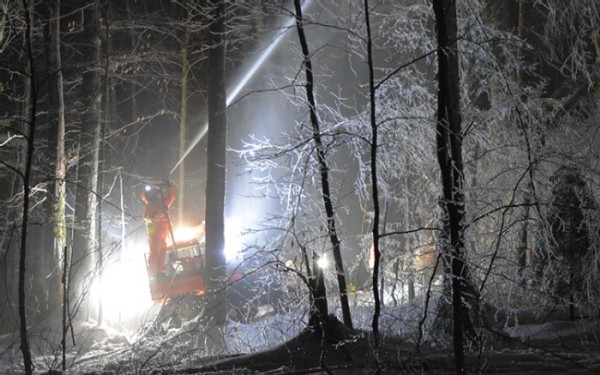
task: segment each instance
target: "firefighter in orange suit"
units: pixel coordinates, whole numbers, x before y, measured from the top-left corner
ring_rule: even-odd
[[[166,255],[166,239],[170,235],[171,231],[168,209],[172,205],[176,198],[174,188],[167,179],[165,183],[158,185],[147,185],[141,195],[141,199],[145,203],[144,218],[146,226],[150,251],[148,259],[148,265],[150,277],[155,278],[160,274],[166,271],[165,259]]]

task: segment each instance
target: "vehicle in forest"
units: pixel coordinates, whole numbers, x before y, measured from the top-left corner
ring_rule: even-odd
[[[168,211],[175,199],[175,189],[166,179],[162,184],[147,185],[141,195],[141,199],[145,203],[144,216],[148,240],[149,251],[146,260],[151,299],[165,307],[182,305],[181,301],[187,301],[193,305],[193,310],[202,305],[202,298],[205,292],[206,256],[203,226],[173,228]],[[183,308],[189,311],[191,306]],[[180,306],[175,309],[180,311]]]
[[[153,301],[161,302],[165,299],[192,293],[202,297],[205,293],[205,282],[204,277],[205,273],[206,261],[205,244],[195,237],[194,239],[181,241],[166,247],[166,272],[150,278],[150,285],[151,297]]]
[[[207,266],[206,259],[205,229],[203,224],[192,227],[172,227],[168,209],[175,199],[174,188],[166,181],[165,183],[147,186],[141,197],[146,205],[144,216],[148,239],[149,250],[146,261],[151,299],[161,307],[156,322],[163,326],[175,326],[201,315],[205,304]],[[264,315],[264,311],[274,311],[281,296],[280,287],[274,287],[272,278],[264,274],[263,267],[245,262],[227,270],[227,280],[225,284],[227,292],[228,315],[235,320],[244,321]]]

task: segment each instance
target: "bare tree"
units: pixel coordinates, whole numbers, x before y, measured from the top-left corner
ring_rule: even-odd
[[[65,109],[60,42],[60,8],[61,4],[60,0],[55,0],[49,4],[48,39],[47,44],[50,75],[48,80],[49,102],[51,121],[49,136],[49,144],[55,149],[54,176],[54,188],[52,201],[54,204],[52,218],[53,245],[48,247],[45,265],[44,274],[51,274],[50,283],[45,283],[48,290],[50,311],[59,306],[59,299],[60,289],[59,280],[60,273],[64,271],[60,262],[61,256],[66,257],[67,242],[65,206],[66,206],[66,188],[65,183],[66,171],[65,138]]]
[[[26,133],[27,145],[24,171],[19,173],[23,180],[23,204],[20,237],[20,250],[18,278],[18,293],[20,328],[20,347],[23,357],[25,374],[33,374],[33,366],[29,341],[27,323],[25,279],[26,275],[28,230],[31,187],[31,178],[33,167],[34,142],[36,131],[38,89],[36,81],[36,72],[34,62],[34,54],[32,45],[33,33],[32,25],[33,21],[32,13],[33,7],[27,0],[23,0],[23,8],[25,23],[24,41],[26,58],[25,83],[25,101],[23,127]]]
[[[469,321],[468,308],[463,299],[466,294],[474,292],[469,285],[468,275],[464,255],[464,168],[462,158],[462,136],[461,123],[459,62],[457,44],[457,19],[456,2],[452,0],[433,0],[438,46],[438,98],[437,121],[437,153],[443,189],[443,208],[447,217],[448,241],[444,250],[446,260],[450,262],[453,318],[453,337],[455,368],[457,374],[465,374],[464,349],[464,330],[471,325]]]
[[[314,81],[310,56],[308,45],[304,31],[304,21],[302,13],[302,8],[299,0],[294,1],[296,16],[296,24],[303,55],[306,78],[306,84],[305,86],[310,115],[310,119],[312,127],[312,138],[315,143],[320,173],[322,195],[327,221],[327,230],[332,246],[333,251],[344,324],[348,327],[352,329],[352,320],[348,301],[346,280],[341,252],[341,242],[337,234],[335,220],[335,216],[329,183],[329,179],[328,164],[326,158],[326,150],[322,140],[313,89],[314,85]],[[327,316],[327,311],[321,307],[316,310],[321,315]],[[325,296],[314,296],[315,301],[324,299]],[[322,273],[320,268],[316,267],[315,272]],[[317,276],[317,280],[322,279],[322,277]]]
[[[72,277],[73,285],[77,285],[74,295],[83,300],[93,278],[92,270],[95,265],[97,230],[97,202],[98,176],[102,121],[101,110],[102,95],[103,91],[100,72],[101,44],[100,13],[101,5],[99,0],[90,0],[84,10],[84,35],[85,43],[84,48],[85,64],[82,83],[83,111],[79,136],[79,143],[78,180],[75,213],[76,224],[80,229],[74,232],[73,245],[73,260],[74,265]]]
[[[208,276],[208,289],[211,294],[209,307],[207,312],[217,325],[225,323],[227,315],[227,303],[223,285],[226,263],[224,251],[224,215],[226,184],[226,150],[227,128],[225,81],[225,25],[226,3],[222,0],[211,0],[208,5],[211,18],[209,43],[210,49],[208,55],[208,128],[206,202],[206,248]]]
[[[52,197],[50,201],[53,205],[50,210],[52,217],[52,244],[42,244],[46,249],[43,263],[40,268],[42,275],[49,275],[46,282],[42,284],[47,290],[48,300],[47,313],[51,313],[62,304],[63,320],[62,328],[63,332],[62,341],[62,369],[66,370],[66,342],[68,307],[67,268],[69,256],[67,243],[66,206],[66,169],[67,160],[65,152],[65,136],[66,132],[65,115],[65,106],[62,69],[60,28],[61,0],[55,0],[48,4],[48,21],[46,27],[46,50],[48,61],[48,100],[50,119],[48,142],[51,148],[50,152],[55,151],[54,173]],[[63,298],[60,302],[61,291]]]
[[[381,255],[380,244],[380,214],[379,189],[377,173],[377,158],[379,137],[378,134],[378,127],[376,115],[376,105],[373,56],[372,47],[372,41],[369,4],[368,0],[364,0],[365,25],[367,34],[366,38],[367,48],[367,62],[369,73],[369,123],[371,131],[370,146],[370,167],[373,213],[372,233],[374,258],[372,280],[372,286],[374,302],[374,309],[372,323],[375,350],[377,351],[380,343],[379,320],[381,312],[381,300],[378,287],[380,276],[379,272]]]
[[[179,155],[180,159],[179,174],[178,218],[180,224],[184,222],[185,206],[186,195],[185,192],[185,177],[186,173],[185,168],[185,160],[187,148],[186,142],[188,130],[188,105],[189,89],[190,63],[189,59],[190,41],[190,31],[187,22],[190,18],[189,11],[186,7],[185,0],[182,8],[183,16],[186,22],[183,26],[184,27],[181,51],[181,97],[179,133]]]

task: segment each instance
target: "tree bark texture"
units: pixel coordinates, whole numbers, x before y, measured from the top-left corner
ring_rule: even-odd
[[[381,258],[380,241],[380,217],[381,213],[379,201],[379,194],[377,170],[378,138],[378,131],[376,117],[376,107],[374,74],[371,30],[369,4],[368,0],[364,0],[364,5],[365,21],[367,36],[367,63],[369,74],[369,99],[370,113],[369,122],[371,130],[370,161],[373,208],[373,225],[372,229],[374,260],[372,279],[372,289],[374,300],[374,311],[372,320],[372,324],[375,352],[379,347],[379,320],[381,312],[381,301],[379,291],[380,265]]]
[[[226,179],[226,149],[227,127],[225,77],[225,2],[221,0],[211,0],[208,2],[211,10],[212,22],[210,26],[208,65],[208,107],[207,164],[206,211],[206,249],[208,276],[208,289],[211,301],[207,312],[216,324],[225,324],[227,315],[227,300],[223,288],[226,272],[225,268],[226,262],[224,251],[225,240],[224,235],[224,222]]]
[[[102,87],[100,72],[101,63],[100,8],[100,0],[91,0],[84,10],[84,34],[85,44],[84,49],[85,63],[82,88],[83,105],[82,118],[79,139],[79,149],[78,180],[75,211],[76,226],[80,229],[74,232],[73,255],[72,262],[78,266],[73,268],[72,280],[75,287],[71,289],[79,298],[83,297],[82,293],[88,291],[91,280],[91,275],[94,265],[96,243],[97,195],[99,160],[99,147],[101,139],[102,115],[101,117]]]
[[[294,1],[296,16],[296,23],[298,35],[302,50],[306,75],[306,94],[309,107],[310,117],[312,128],[312,137],[315,142],[320,173],[323,200],[327,221],[327,229],[332,247],[338,284],[339,292],[344,324],[348,327],[353,328],[347,293],[345,274],[341,252],[341,242],[337,234],[335,222],[335,215],[331,195],[329,180],[329,170],[325,154],[326,151],[321,138],[320,126],[317,114],[316,104],[314,96],[314,78],[312,68],[312,63],[306,37],[304,30],[302,8],[299,0]],[[326,295],[317,297],[324,299],[326,304]],[[324,272],[319,268],[319,272]]]
[[[438,52],[438,79],[437,140],[437,156],[440,168],[443,191],[443,204],[448,225],[449,239],[444,250],[446,255],[445,259],[450,259],[451,281],[453,316],[453,339],[455,366],[456,374],[465,374],[464,349],[464,330],[466,326],[470,326],[468,311],[463,302],[464,293],[468,282],[464,254],[464,197],[463,193],[464,169],[462,158],[462,132],[461,128],[459,64],[457,46],[457,16],[455,0],[433,0],[433,8],[437,32]]]
[[[25,168],[22,175],[23,181],[23,205],[20,240],[18,284],[18,298],[20,325],[20,347],[23,358],[25,374],[29,375],[33,373],[33,366],[27,328],[26,298],[25,283],[27,256],[27,241],[31,186],[30,187],[33,162],[34,143],[36,127],[37,95],[36,75],[33,50],[32,45],[32,7],[27,0],[23,0],[24,15],[26,22],[26,30],[24,35],[27,60],[26,72],[29,74],[25,80],[25,104],[23,116],[24,121],[23,128],[24,133],[27,134],[27,146],[25,164]]]
[[[187,114],[188,110],[188,93],[190,64],[189,63],[188,53],[190,41],[190,31],[186,26],[183,43],[181,50],[182,76],[181,79],[181,100],[180,113],[179,136],[179,155],[181,162],[179,169],[179,183],[178,206],[178,222],[180,225],[184,223],[185,213],[185,203],[186,199],[185,188],[185,156],[187,149],[186,139],[187,139],[188,118]]]
[[[66,188],[65,184],[66,168],[65,143],[65,114],[63,80],[60,44],[60,0],[53,0],[49,6],[49,20],[48,24],[49,38],[48,42],[49,84],[50,127],[49,136],[54,139],[49,139],[49,144],[55,149],[55,161],[53,197],[52,201],[54,204],[52,218],[53,246],[44,247],[46,254],[43,275],[52,275],[45,284],[48,292],[48,309],[52,310],[60,305],[60,274],[63,270],[60,258],[67,241],[65,208],[66,200]]]

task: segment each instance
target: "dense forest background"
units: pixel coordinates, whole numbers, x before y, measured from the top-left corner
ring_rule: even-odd
[[[451,348],[456,373],[465,373],[465,352],[483,350],[506,328],[556,321],[585,322],[585,331],[594,332],[600,312],[599,123],[600,4],[595,0],[425,1],[213,0],[137,1],[5,0],[0,3],[0,329],[3,339],[0,349],[27,373],[33,372],[32,354],[56,356],[62,351],[62,367],[66,369],[67,348],[77,348],[73,326],[85,322],[85,327],[109,326],[123,331],[139,329],[148,301],[143,253],[148,252],[139,195],[145,184],[171,180],[179,194],[170,214],[174,224],[205,225],[208,291],[199,324],[203,327],[225,327],[229,321],[257,321],[262,314],[290,314],[318,338],[334,334],[338,317],[348,329],[367,330],[374,354],[391,334],[384,322],[401,321],[404,328],[392,334],[421,347]],[[375,354],[372,366],[378,371],[395,365]],[[251,279],[241,297],[235,283]],[[205,354],[218,354],[222,337]],[[61,361],[48,361],[41,367],[56,368]],[[138,306],[137,312],[129,311],[127,301]]]

